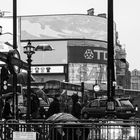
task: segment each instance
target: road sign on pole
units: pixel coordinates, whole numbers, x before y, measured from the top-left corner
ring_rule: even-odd
[[[25,70],[29,69],[28,68],[28,64],[25,62],[17,58],[13,57],[11,57],[11,64],[14,65],[15,65]],[[7,63],[7,54],[0,52],[0,60],[6,63]]]

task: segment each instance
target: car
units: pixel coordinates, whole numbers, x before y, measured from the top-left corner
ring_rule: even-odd
[[[95,99],[89,102],[86,106],[82,108],[81,113],[83,119],[94,118],[105,118],[105,116],[107,116],[106,106],[107,104],[107,98],[99,98]],[[128,98],[115,98],[115,112],[114,112],[116,117],[120,119],[129,119],[130,117],[134,117],[136,112],[134,107]]]

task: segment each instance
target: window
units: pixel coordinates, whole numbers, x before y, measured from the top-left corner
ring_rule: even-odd
[[[98,105],[98,100],[94,100],[96,101],[91,102],[90,106],[93,107],[97,107]]]
[[[120,100],[120,102],[123,108],[124,107],[132,107],[133,109],[133,106],[129,100]]]
[[[100,107],[106,107],[106,102],[108,101],[104,100],[100,100]]]

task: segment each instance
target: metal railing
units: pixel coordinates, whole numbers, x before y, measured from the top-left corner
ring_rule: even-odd
[[[52,122],[50,123],[43,120],[37,120],[29,123],[19,122],[1,122],[0,125],[0,139],[3,140],[16,140],[18,136],[20,140],[21,135],[26,138],[28,136],[31,137],[32,132],[33,132],[35,136],[33,140],[84,140],[140,140],[140,122],[137,120],[111,120],[106,119],[102,120],[81,120],[78,122],[56,122],[58,123]],[[30,132],[30,136],[29,135]]]

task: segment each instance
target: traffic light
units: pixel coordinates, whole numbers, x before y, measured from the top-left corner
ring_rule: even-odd
[[[6,66],[2,66],[1,71],[1,90],[3,94],[5,90],[6,91],[8,87],[8,83],[9,75],[8,68],[7,70]]]

